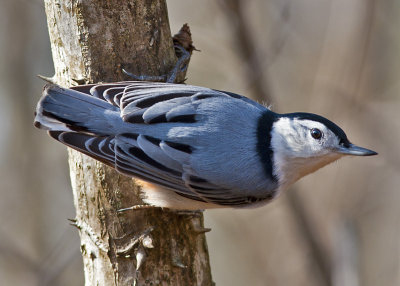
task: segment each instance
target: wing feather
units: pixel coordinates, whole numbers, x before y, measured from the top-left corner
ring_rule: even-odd
[[[181,173],[183,172],[182,164],[178,161],[175,160],[163,152],[159,145],[161,142],[161,140],[151,137],[143,135],[140,135],[137,140],[138,145],[149,157],[153,158],[161,164],[173,170],[177,171]]]
[[[186,104],[191,102],[191,101],[190,97],[184,97],[182,98],[175,98],[167,101],[159,102],[155,104],[149,108],[147,108],[143,115],[144,122],[149,123],[156,118],[161,117],[159,116],[165,115],[166,121],[168,120],[168,112],[169,112],[173,109]]]
[[[138,82],[129,81],[109,84],[98,84],[74,87],[72,89],[88,94],[108,102],[114,106],[120,108],[120,115],[125,122],[132,125],[132,132],[107,136],[97,136],[72,132],[60,132],[50,131],[50,135],[63,143],[115,168],[123,174],[136,177],[159,185],[172,190],[183,196],[194,200],[228,206],[242,206],[265,198],[239,195],[241,192],[223,187],[202,177],[191,168],[192,153],[196,151],[195,147],[170,138],[168,140],[147,134],[135,133],[135,126],[156,124],[169,122],[185,124],[195,124],[199,118],[196,108],[199,101],[210,100],[217,98],[229,98],[240,99],[260,109],[264,107],[239,95],[195,86],[160,83]]]

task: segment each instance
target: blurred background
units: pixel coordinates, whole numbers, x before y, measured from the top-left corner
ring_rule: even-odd
[[[379,156],[367,158],[345,158],[305,178],[271,204],[255,210],[212,210],[205,213],[206,226],[213,229],[207,234],[213,278],[217,285],[338,285],[345,286],[400,285],[400,154],[399,150],[400,130],[400,32],[400,1],[348,0],[221,0],[217,1],[167,0],[172,33],[177,32],[183,23],[189,23],[196,48],[202,51],[194,53],[190,64],[187,83],[240,93],[272,106],[272,110],[283,113],[298,111],[317,113],[333,120],[345,130],[352,142],[379,152]],[[0,12],[0,254],[0,285],[80,285],[84,283],[78,233],[66,219],[75,217],[68,172],[66,148],[32,127],[33,112],[44,84],[36,75],[52,76],[53,69],[43,1],[38,0],[2,0]]]

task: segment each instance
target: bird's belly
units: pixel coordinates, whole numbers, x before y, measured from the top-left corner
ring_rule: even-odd
[[[143,201],[147,204],[158,207],[174,209],[181,210],[199,210],[217,208],[224,208],[229,207],[216,204],[203,202],[190,199],[180,195],[173,191],[145,181],[136,178],[136,182],[141,186],[141,197]]]

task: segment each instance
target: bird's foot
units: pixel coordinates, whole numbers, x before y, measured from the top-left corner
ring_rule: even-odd
[[[173,83],[176,81],[177,77],[180,73],[185,72],[188,66],[188,62],[190,58],[191,54],[184,48],[180,45],[174,45],[176,53],[178,57],[178,60],[175,65],[173,69],[167,74],[159,76],[141,75],[136,75],[122,68],[122,72],[126,75],[130,77],[134,80],[143,81],[149,81],[162,82]]]

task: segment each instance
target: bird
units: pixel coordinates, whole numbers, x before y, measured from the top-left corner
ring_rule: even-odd
[[[322,116],[303,112],[280,114],[259,103],[239,94],[204,87],[182,84],[135,81],[92,84],[64,88],[55,84],[46,84],[36,108],[34,126],[46,130],[52,138],[115,169],[122,174],[136,178],[141,182],[143,202],[150,206],[181,210],[201,210],[215,208],[251,208],[263,206],[301,178],[345,156],[367,156],[378,155],[375,151],[353,145],[339,126]]]

